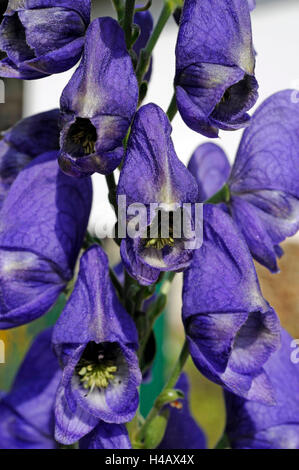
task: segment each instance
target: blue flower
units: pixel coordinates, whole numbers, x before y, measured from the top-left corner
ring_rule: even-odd
[[[183,203],[194,203],[198,198],[198,189],[194,178],[178,158],[175,152],[171,138],[172,129],[167,117],[160,107],[154,104],[149,104],[139,109],[133,123],[122,170],[120,176],[117,193],[119,197],[125,195],[127,207],[142,203],[145,207],[147,212],[144,222],[135,237],[127,236],[121,243],[121,255],[124,266],[131,276],[144,285],[152,284],[157,280],[161,271],[181,271],[189,265],[194,251],[186,248],[184,236],[173,238],[176,220],[175,213],[182,210]],[[167,214],[169,218],[168,237],[164,237],[160,226],[163,214]],[[150,207],[151,203],[160,205],[160,210],[152,211]],[[128,225],[134,219],[127,211]],[[150,229],[157,233],[151,236]]]
[[[255,56],[252,43],[252,35],[249,8],[246,0],[185,0],[180,24],[176,48],[176,71],[175,80],[176,98],[179,111],[186,124],[192,129],[208,137],[217,137],[219,129],[228,130],[234,130],[245,126],[250,118],[247,112],[255,103],[258,96],[257,91],[258,85],[254,75],[255,63]]]
[[[274,354],[269,360],[264,367],[271,381],[275,393],[276,403],[274,406],[267,406],[256,403],[250,402],[227,392],[225,393],[227,414],[227,420],[226,431],[232,447],[238,449],[299,449],[299,366],[291,361],[291,348],[292,338],[286,331],[282,329],[282,345],[279,351]]]
[[[64,90],[61,97],[61,121],[62,129],[60,142],[61,146],[61,152],[59,158],[60,167],[65,173],[79,177],[98,172],[104,174],[111,173],[120,163],[123,157],[123,140],[126,136],[132,119],[136,110],[138,99],[138,86],[131,59],[126,47],[123,31],[117,22],[110,17],[94,19],[87,30],[82,61]]]
[[[59,128],[58,126],[59,112],[58,108],[53,110],[37,114],[24,119],[19,122],[10,129],[2,133],[2,139],[0,142],[0,209],[4,200],[11,185],[20,171],[34,158],[46,152],[59,149]]]
[[[66,71],[76,64],[80,58],[83,49],[85,32],[90,20],[90,0],[9,0],[7,9],[0,27],[0,47],[8,56],[0,62],[0,76],[25,79],[35,79],[45,77],[51,74]]]
[[[58,446],[54,439],[54,405],[56,392],[61,376],[61,371],[57,359],[54,354],[51,347],[51,341],[52,329],[48,329],[41,333],[35,340],[24,360],[19,370],[11,391],[0,398],[0,449],[53,449]]]
[[[124,424],[111,424],[101,421],[94,430],[80,440],[80,449],[131,449],[131,445],[127,430]]]
[[[92,246],[81,258],[79,274],[72,294],[54,329],[53,340],[54,347],[63,367],[63,375],[58,390],[55,409],[56,423],[56,440],[67,445],[75,442],[95,429],[101,420],[112,424],[121,424],[129,421],[134,417],[139,401],[137,388],[141,382],[141,375],[136,354],[138,338],[134,322],[121,305],[110,281],[107,257],[99,246]]]
[[[12,185],[5,200],[0,213],[0,328],[11,328],[32,321],[45,313],[50,309],[73,276],[73,271],[86,231],[91,206],[92,190],[90,179],[78,180],[65,176],[59,169],[57,162],[57,152],[53,151],[35,158],[18,176]]]
[[[250,253],[237,228],[229,216],[216,206],[205,204],[204,209],[204,234],[202,247],[195,251],[191,266],[184,272],[183,303],[183,321],[191,355],[196,366],[208,379],[245,398],[271,404],[274,400],[270,381],[263,368],[269,357],[278,349],[280,342],[280,325],[276,314],[262,296]]]
[[[226,156],[221,148],[213,144],[205,144],[197,149],[192,157],[188,167],[198,182],[202,199],[209,198],[227,182],[227,202],[222,204],[222,208],[230,213],[243,235],[254,258],[273,272],[278,272],[277,259],[283,253],[279,245],[285,238],[294,235],[299,229],[299,119],[299,110],[298,105],[292,101],[292,90],[285,90],[271,96],[263,103],[253,115],[250,126],[244,131],[233,167],[229,172],[229,164]]]

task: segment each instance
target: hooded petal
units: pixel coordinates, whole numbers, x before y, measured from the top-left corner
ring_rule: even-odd
[[[274,311],[262,297],[250,254],[237,229],[228,215],[215,206],[208,205],[204,206],[204,239],[202,247],[196,251],[191,266],[185,273],[183,295],[183,320],[192,358],[199,370],[210,379],[239,395],[254,400],[264,402],[273,402],[271,388],[263,369],[264,364],[279,345],[279,321]]]
[[[83,48],[85,31],[90,19],[90,1],[84,2],[80,1],[70,2],[66,1],[58,2],[29,0],[25,1],[13,1],[8,1],[8,6],[0,28],[1,32],[0,43],[2,48],[7,54],[7,58],[0,62],[0,72],[1,76],[29,79],[41,78],[50,74],[64,71],[72,67],[79,59]]]
[[[19,325],[30,321],[45,313],[53,304],[71,277],[87,226],[91,204],[92,193],[91,182],[87,180],[83,182],[71,180],[60,172],[56,160],[58,152],[50,152],[37,158],[21,172],[13,184],[1,210],[0,221],[0,270],[1,286],[0,319],[1,328],[7,328]]]
[[[13,385],[12,391],[5,396],[0,402],[1,415],[0,422],[0,446],[7,449],[18,448],[54,448],[57,446],[54,440],[54,399],[61,375],[61,371],[57,360],[51,348],[51,341],[52,329],[48,329],[43,332],[37,337],[26,356]]]
[[[299,136],[298,132],[299,120],[298,106],[292,98],[294,91],[286,90],[273,95],[264,102],[254,114],[249,128],[244,132],[232,170],[229,182],[232,198],[230,208],[232,215],[241,229],[254,257],[273,272],[277,271],[276,259],[277,255],[277,245],[287,237],[293,235],[299,229],[299,176],[298,172],[299,144]]]
[[[128,237],[122,241],[121,252],[124,264],[131,275],[144,284],[148,284],[156,280],[160,271],[179,270],[185,268],[190,262],[192,255],[191,250],[185,249],[183,235],[172,240],[169,246],[162,243],[162,249],[159,242],[155,247],[152,243],[146,244],[146,230],[150,227],[156,226],[158,235],[160,225],[159,212],[168,212],[168,226],[164,228],[175,231],[175,224],[180,223],[174,214],[181,215],[184,203],[192,203],[198,201],[198,189],[195,179],[178,158],[175,152],[171,138],[171,126],[166,115],[157,105],[149,104],[140,109],[136,114],[129,139],[125,161],[120,176],[117,193],[119,197],[125,196],[127,208],[140,205],[147,210],[140,228],[142,235],[133,239]],[[155,204],[157,210],[155,211],[151,203]],[[134,219],[128,216],[128,223]]]
[[[95,19],[87,29],[84,53],[81,63],[63,92],[61,98],[62,124],[60,164],[63,171],[75,176],[80,176],[97,172],[105,174],[112,172],[119,164],[123,156],[122,142],[126,135],[137,106],[138,96],[138,86],[131,59],[127,51],[123,31],[116,21],[108,17]],[[94,48],[95,43],[98,47]]]
[[[23,4],[25,9],[29,9],[33,10],[38,8],[42,9],[59,7],[68,10],[72,10],[76,12],[83,18],[84,22],[88,25],[90,20],[91,4],[90,0],[24,0],[9,0],[8,11],[11,9],[18,11],[23,9]]]
[[[134,322],[121,305],[112,286],[109,276],[108,263],[107,257],[100,247],[94,245],[82,256],[78,278],[73,292],[55,327],[53,338],[55,349],[64,367],[63,377],[57,394],[56,417],[57,423],[56,434],[58,441],[65,443],[69,443],[89,433],[96,425],[99,419],[112,423],[121,423],[129,421],[135,414],[138,404],[138,397],[137,388],[141,381],[141,375],[138,365],[137,357],[134,351],[137,347],[137,333]],[[111,367],[113,362],[113,379],[109,380],[106,386],[97,386],[88,391],[83,385],[81,371],[85,363],[98,362],[105,366],[106,359]]]
[[[230,173],[230,165],[227,157],[224,151],[218,145],[211,143],[206,143],[197,147],[197,148],[192,155],[188,165],[188,169],[193,175],[195,177],[199,187],[199,200],[203,202],[211,197],[220,190],[227,181]]]
[[[39,155],[46,152],[59,149],[59,130],[58,126],[59,110],[55,109],[47,112],[37,114],[22,120],[9,130],[3,133],[3,137],[0,143],[0,209],[4,200],[11,185],[20,171],[34,158]]]
[[[299,449],[299,376],[298,365],[294,364],[291,359],[291,355],[292,351],[291,347],[292,339],[286,331],[282,329],[282,346],[269,360],[264,367],[271,381],[275,393],[276,401],[275,406],[267,406],[247,401],[228,392],[225,392],[227,415],[227,422],[226,431],[233,448],[270,449]]]
[[[181,7],[177,7],[173,15],[175,20],[178,26],[180,23],[181,16],[182,12],[182,8]],[[248,2],[249,10],[251,11],[255,9],[256,5],[256,0],[247,0]]]
[[[256,0],[248,0],[248,3],[250,11],[254,10],[256,6]]]
[[[190,387],[188,377],[185,373],[182,373],[176,385],[176,389],[181,390],[184,394],[184,399],[177,403],[167,405],[170,411],[170,415],[164,437],[159,446],[160,449],[206,449],[206,439],[203,432],[191,414],[189,406],[189,391]]]
[[[158,279],[160,274],[160,270],[152,267],[148,264],[143,262],[139,259],[138,252],[138,242],[136,245],[136,241],[130,239],[126,239],[121,242],[120,252],[123,264],[127,272],[142,285],[150,285],[155,283]]]
[[[206,0],[202,1],[194,0],[185,0],[182,13],[176,49],[176,73],[175,82],[177,97],[177,105],[183,119],[190,128],[209,137],[217,137],[219,129],[237,129],[245,126],[250,117],[246,113],[253,105],[257,99],[257,90],[258,86],[254,76],[255,61],[252,40],[250,17],[248,5],[244,0]]]
[[[120,176],[118,188],[118,196],[125,195],[127,199],[127,205],[138,203],[146,204],[153,203],[161,203],[170,204],[178,202],[196,202],[198,194],[198,188],[193,177],[176,155],[171,138],[172,128],[166,115],[159,106],[151,103],[140,108],[135,117],[128,144],[126,158]]]
[[[119,342],[132,345],[136,348],[138,343],[138,338],[134,322],[121,305],[112,286],[109,274],[109,268],[107,256],[99,246],[92,246],[81,258],[78,278],[72,294],[62,314],[58,320],[55,327],[53,337],[53,343],[56,345],[67,344],[85,344],[91,341],[99,343],[108,341],[113,342]]]
[[[116,450],[125,449],[131,449],[131,445],[126,427],[122,424],[108,424],[102,421],[101,421],[95,429],[90,433],[84,437],[80,441],[80,449],[118,449]]]

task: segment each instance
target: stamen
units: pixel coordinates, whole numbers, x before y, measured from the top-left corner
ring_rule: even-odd
[[[169,236],[167,237],[162,237],[162,227],[161,229],[162,223],[162,216],[161,211],[158,211],[157,217],[158,227],[158,237],[154,237],[152,238],[150,237],[151,227],[148,227],[148,238],[146,239],[144,244],[145,248],[154,248],[160,250],[167,246],[174,247],[175,243],[173,236],[173,214],[171,211],[169,214],[169,232],[168,230]],[[156,221],[154,221],[153,224],[154,225]]]
[[[84,389],[91,393],[95,388],[102,389],[106,389],[111,382],[115,380],[115,375],[118,369],[115,360],[116,358],[113,344],[108,344],[103,343],[99,345],[95,343],[91,342],[87,346],[83,354],[76,367],[76,372]]]
[[[230,89],[231,87],[227,89],[223,95],[220,101],[220,103],[227,103],[229,101],[230,97]]]
[[[90,363],[82,358],[79,362],[77,369],[77,373],[80,377],[80,381],[85,389],[90,389],[91,392],[95,388],[106,389],[111,381],[115,380],[115,373],[117,372],[117,368],[112,361],[102,361],[98,363],[94,362]]]
[[[174,247],[174,239],[171,237],[168,238],[156,238],[148,239],[145,244],[145,247],[148,248],[155,248],[159,250],[164,248],[166,246]]]
[[[84,154],[84,155],[88,155],[95,152],[95,144],[97,140],[97,135],[96,130],[92,123],[91,123],[89,119],[83,118],[77,118],[74,124],[71,125],[69,132],[69,138],[72,143],[79,147]]]

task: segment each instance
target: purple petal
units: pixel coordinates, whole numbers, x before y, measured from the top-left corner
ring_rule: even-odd
[[[137,331],[133,321],[123,308],[118,299],[110,281],[107,257],[99,246],[92,246],[82,257],[77,281],[73,292],[54,329],[53,342],[57,353],[64,366],[63,376],[57,399],[56,412],[57,426],[56,435],[59,442],[70,443],[89,433],[96,426],[95,419],[113,423],[122,423],[132,420],[138,406],[138,397],[137,388],[141,381],[141,374],[139,369],[137,356],[134,351],[137,347]],[[92,351],[96,351],[98,347],[103,347],[103,355],[111,356],[116,366],[115,379],[105,388],[94,388],[88,392],[82,385],[76,368],[80,360],[85,356],[87,350],[89,358]]]
[[[48,151],[59,149],[59,135],[58,122],[59,112],[57,109],[31,116],[22,120],[9,130],[3,133],[3,138],[0,143],[0,209],[4,200],[11,185],[20,171],[35,157]]]
[[[120,252],[123,264],[127,272],[142,285],[150,285],[155,283],[158,279],[160,274],[160,269],[154,268],[140,260],[136,249],[134,240],[130,239],[126,239],[121,242]]]
[[[26,32],[26,42],[31,49],[35,51],[35,56],[39,57],[52,51],[61,48],[85,34],[85,25],[81,17],[74,11],[55,7],[57,8],[48,8],[20,11],[18,15],[21,22]]]
[[[175,82],[178,108],[185,123],[194,130],[210,137],[217,137],[219,129],[237,129],[245,126],[249,118],[246,113],[253,105],[257,99],[257,90],[258,86],[254,76],[255,61],[254,56],[249,9],[247,4],[242,0],[206,0],[202,1],[192,0],[186,0],[183,8],[176,48],[176,73]]]
[[[11,188],[1,210],[0,223],[0,266],[1,288],[0,319],[1,327],[6,328],[18,325],[32,320],[45,313],[51,307],[66,284],[71,279],[76,260],[80,250],[87,226],[91,204],[92,192],[90,180],[78,181],[68,178],[60,172],[56,160],[58,152],[51,152],[37,158],[20,173]]]
[[[183,319],[192,357],[199,370],[210,379],[241,396],[260,401],[271,402],[273,398],[266,379],[263,374],[263,365],[279,345],[279,322],[275,313],[262,297],[250,254],[237,229],[228,215],[215,206],[208,205],[204,206],[204,241],[202,247],[196,251],[190,268],[185,272],[183,296]]]
[[[230,66],[235,65],[239,67],[249,75],[253,74],[254,68],[254,55],[252,49],[252,40],[251,25],[248,4],[242,0],[203,0],[199,2],[198,0],[185,0],[181,20],[176,53],[178,70],[181,70],[196,62],[200,63],[221,64]]]
[[[178,158],[174,149],[171,137],[172,128],[166,115],[161,108],[154,104],[148,104],[139,109],[135,117],[128,144],[126,158],[120,176],[118,187],[118,195],[126,195],[127,204],[141,203],[146,204],[152,203],[197,202],[198,188],[194,178]]]
[[[51,347],[51,341],[52,329],[46,330],[37,337],[26,356],[13,385],[12,391],[5,396],[0,403],[0,408],[2,409],[0,423],[0,436],[1,448],[55,448],[56,444],[54,440],[54,399],[61,375],[61,371],[57,359],[53,353]]]
[[[195,177],[199,187],[199,200],[203,202],[211,197],[221,189],[228,179],[230,172],[230,165],[227,157],[224,151],[217,144],[210,143],[199,145],[192,155],[188,165],[188,169],[193,175]]]
[[[0,42],[1,48],[6,52],[8,57],[0,62],[0,72],[1,76],[29,79],[41,78],[53,73],[57,73],[67,70],[76,64],[80,57],[83,49],[85,31],[90,19],[90,1],[85,2],[81,0],[72,2],[64,1],[59,2],[28,0],[24,2],[16,1],[10,2],[0,27],[1,31]]]
[[[80,449],[118,449],[116,450],[125,449],[131,449],[131,445],[126,427],[122,424],[108,424],[102,421],[98,425],[92,432],[80,440]]]
[[[103,250],[98,246],[93,246],[85,252],[80,261],[80,268],[75,287],[69,300],[63,312],[57,322],[54,330],[53,339],[54,344],[72,343],[79,344],[86,344],[91,341],[98,343],[119,341],[126,344],[131,344],[137,348],[138,338],[134,322],[124,309],[117,298],[116,293],[110,281],[108,261],[107,257]]]
[[[97,425],[99,421],[99,419],[89,414],[85,409],[80,407],[77,403],[71,409],[69,406],[68,401],[65,395],[65,388],[60,384],[56,397],[55,410],[55,439],[59,442],[65,445],[70,445],[76,442],[84,436],[91,432]]]
[[[190,263],[194,250],[188,250],[185,246],[185,242],[188,238],[188,234],[184,234],[181,238],[175,237],[171,244],[160,248],[146,245],[144,235],[148,227],[159,224],[159,212],[177,213],[178,211],[182,221],[183,204],[198,201],[198,187],[194,178],[178,158],[175,152],[171,138],[171,126],[166,115],[157,105],[149,104],[140,109],[137,113],[132,127],[125,160],[120,176],[117,193],[119,197],[125,196],[127,207],[132,209],[134,203],[137,211],[139,204],[145,204],[146,214],[140,228],[141,236],[122,240],[121,253],[124,264],[129,273],[145,286],[157,280],[160,271],[178,271],[187,267]],[[157,212],[151,211],[150,203],[156,204]],[[173,214],[173,234],[177,218]],[[134,221],[134,217],[128,216],[128,224]]]
[[[250,11],[254,10],[256,6],[256,0],[248,0],[248,4],[249,8]]]
[[[62,123],[60,165],[65,172],[75,176],[80,176],[97,172],[105,174],[112,172],[119,164],[123,156],[122,142],[126,135],[137,106],[138,96],[138,87],[131,59],[127,51],[123,31],[116,21],[108,17],[95,19],[88,28],[86,35],[84,54],[80,65],[64,90],[61,97]],[[99,47],[94,48],[95,42]]]
[[[292,339],[286,331],[282,329],[282,344],[281,349],[274,354],[265,365],[264,368],[270,379],[275,393],[276,401],[276,405],[271,407],[248,401],[227,392],[225,393],[227,412],[227,426],[226,430],[233,448],[270,449],[299,449],[299,399],[298,395],[299,379],[299,374],[297,365],[291,362],[291,356],[292,351],[291,347]]]
[[[271,96],[260,106],[253,116],[250,127],[244,132],[230,178],[229,184],[232,195],[230,209],[233,216],[243,233],[254,257],[273,272],[277,271],[276,259],[277,255],[277,245],[287,237],[293,235],[299,229],[299,178],[297,161],[298,159],[299,137],[298,133],[299,117],[298,107],[292,98],[293,90],[285,90]]]
[[[89,24],[90,20],[91,3],[90,0],[26,0],[25,5],[26,9],[47,8],[53,8],[57,7],[72,10],[77,12],[83,19],[87,26]],[[23,0],[14,0],[12,3],[15,10],[22,9],[24,2]],[[15,5],[20,4],[19,8]]]

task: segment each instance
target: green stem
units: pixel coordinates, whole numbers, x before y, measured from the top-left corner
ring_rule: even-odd
[[[225,202],[229,202],[230,198],[230,192],[229,187],[226,183],[221,189],[210,198],[205,201],[205,203],[218,204],[216,203]]]
[[[109,192],[108,198],[109,196],[109,201],[112,205],[114,209],[116,216],[118,215],[118,208],[116,195],[117,187],[116,185],[114,173],[112,173],[105,176]]]
[[[168,117],[170,122],[172,121],[178,110],[177,105],[176,99],[176,95],[175,92],[174,92],[166,114],[167,114]]]
[[[166,390],[170,390],[174,388],[184,367],[189,355],[189,350],[187,340],[185,341],[178,359],[170,376],[168,380],[163,389],[156,399],[153,407],[145,420],[143,425],[137,434],[136,438],[137,444],[139,440],[142,443],[145,437],[148,428],[153,420],[159,413],[161,409],[161,402],[160,398],[164,394]]]
[[[189,349],[187,340],[185,340],[181,351],[178,359],[176,363],[168,381],[164,387],[164,390],[174,388],[176,384],[185,365],[189,355]]]
[[[167,300],[167,296],[169,292],[172,282],[176,273],[171,271],[164,280],[157,299],[154,304],[150,306],[146,313],[147,319],[148,320],[147,329],[140,342],[138,354],[140,360],[142,359],[144,352],[146,346],[153,328],[155,322],[160,315],[161,315],[165,308]]]
[[[224,431],[224,433],[215,447],[215,449],[230,449],[230,442],[226,433]]]
[[[124,9],[123,0],[112,0],[113,5],[115,10],[117,14],[118,20],[120,22],[122,20],[124,12]]]
[[[135,0],[126,0],[124,17],[123,28],[125,33],[125,37],[126,43],[128,50],[129,50],[131,46],[132,30],[132,26],[135,7]]]
[[[135,12],[140,12],[148,10],[151,6],[152,4],[152,0],[148,0],[144,6],[135,8]]]
[[[164,3],[164,5],[157,23],[151,36],[145,48],[141,51],[140,58],[136,71],[137,80],[140,85],[145,74],[148,67],[151,55],[156,44],[164,27],[175,8],[172,2],[169,0]]]

